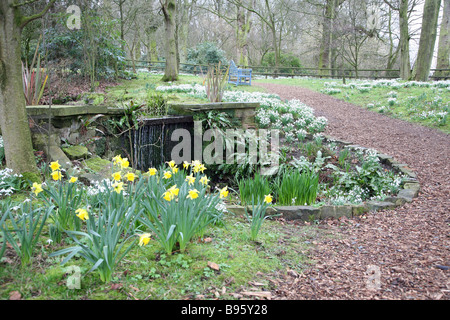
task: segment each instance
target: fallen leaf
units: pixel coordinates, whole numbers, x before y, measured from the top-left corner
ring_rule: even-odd
[[[220,267],[219,265],[213,262],[208,261],[207,265],[209,265],[207,266],[214,270],[219,271]]]
[[[208,243],[212,241],[212,238],[209,237],[204,239],[203,240],[204,243]]]
[[[21,294],[17,291],[13,291],[9,293],[10,297],[9,300],[21,300]]]
[[[111,290],[118,290],[122,288],[122,284],[118,283],[116,284],[112,284],[111,286]]]

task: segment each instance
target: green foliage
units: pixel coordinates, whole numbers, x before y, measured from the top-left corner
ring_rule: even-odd
[[[282,205],[310,205],[315,203],[319,187],[319,182],[318,184],[319,176],[313,171],[306,170],[301,171],[297,169],[291,169],[289,168],[279,175],[275,187],[277,191],[277,204]]]
[[[29,201],[20,204],[17,209],[19,213],[15,214],[12,213],[13,209],[12,207],[7,207],[7,210],[1,220],[4,220],[6,215],[8,216],[11,227],[7,226],[7,223],[0,224],[1,229],[6,239],[11,245],[21,259],[22,266],[26,266],[32,264],[33,252],[40,239],[40,235],[48,217],[53,208],[53,207],[44,208],[36,206]],[[12,236],[14,232],[16,236]]]
[[[127,247],[125,246],[130,238],[135,237],[133,227],[142,212],[135,213],[136,203],[129,207],[124,204],[117,209],[107,207],[102,209],[97,216],[89,212],[89,219],[86,220],[86,232],[72,231],[68,230],[67,233],[75,242],[77,246],[66,248],[50,254],[51,257],[70,253],[60,264],[64,264],[77,254],[88,260],[93,265],[89,272],[97,270],[102,281],[107,282],[111,281],[113,272],[119,263],[132,248],[137,238]],[[79,240],[78,236],[82,237]]]
[[[168,115],[167,114],[167,105],[166,100],[163,94],[157,91],[152,90],[148,90],[146,98],[146,108],[145,113],[150,116],[160,117]]]
[[[227,66],[228,62],[224,51],[218,48],[216,44],[211,42],[204,42],[199,44],[194,48],[188,50],[187,57],[187,64],[204,65],[215,65],[220,63]]]
[[[263,222],[270,217],[266,215],[267,210],[270,206],[270,203],[268,203],[263,200],[256,201],[257,205],[256,206],[253,198],[252,200],[252,210],[251,215],[249,215],[246,208],[245,212],[247,220],[250,224],[250,231],[251,236],[250,239],[255,241],[257,238]]]
[[[298,57],[291,53],[281,53],[279,60],[279,66],[281,67],[278,72],[285,73],[289,73],[293,72],[291,68],[301,68],[302,66],[300,59]],[[261,66],[271,67],[275,67],[275,53],[273,52],[268,52],[264,57],[262,61]]]
[[[39,46],[39,42],[38,42],[34,56],[32,62],[30,66],[22,64],[22,71],[23,89],[27,105],[38,105],[43,95],[44,90],[48,79],[48,75],[46,75],[41,67],[41,57],[38,52]]]
[[[85,12],[82,16],[82,23],[84,27],[78,30],[71,30],[66,27],[67,15],[62,15],[57,19],[57,23],[46,29],[46,39],[45,46],[40,50],[48,55],[46,57],[49,62],[58,63],[64,61],[62,73],[66,76],[90,75],[93,71],[95,79],[112,79],[117,76],[126,78],[125,69],[125,52],[121,51],[120,37],[114,20],[105,19],[95,14]],[[93,56],[89,57],[95,61],[95,67],[94,71],[89,64],[87,52]],[[89,23],[89,28],[86,27],[86,23]]]
[[[50,227],[51,233],[50,232],[51,238],[55,243],[60,243],[62,239],[62,235],[65,230],[80,230],[80,219],[76,216],[75,211],[77,210],[84,199],[85,195],[85,190],[82,188],[78,188],[77,183],[66,183],[62,181],[58,181],[56,182],[50,182],[47,184],[47,188],[44,188],[44,193],[40,193],[38,196],[46,203],[47,207],[55,206],[55,208],[50,217],[51,223]]]
[[[240,195],[240,199],[242,204],[250,204],[254,199],[258,203],[262,202],[265,196],[271,193],[271,187],[269,182],[267,178],[257,173],[253,178],[245,178],[241,180],[237,183]]]
[[[179,248],[181,252],[185,251],[187,245],[195,234],[202,233],[202,229],[213,221],[214,217],[214,212],[219,202],[219,195],[205,197],[207,188],[199,182],[199,175],[195,175],[196,179],[195,183],[191,185],[186,181],[168,188],[168,184],[157,184],[159,190],[155,191],[151,190],[146,197],[143,202],[145,209],[145,213],[140,221],[157,235],[157,240],[164,249],[167,254],[172,253],[177,242],[179,243]],[[192,199],[191,195],[192,190],[196,190],[197,197]],[[173,178],[175,183],[180,174],[176,173]],[[164,195],[162,200],[160,194]]]

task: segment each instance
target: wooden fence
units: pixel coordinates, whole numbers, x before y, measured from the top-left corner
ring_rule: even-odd
[[[288,67],[282,67],[252,66],[247,66],[244,68],[252,68],[252,76],[275,77],[306,77],[323,78],[356,79],[395,79],[400,78],[400,69],[335,69],[326,68]],[[138,69],[143,68],[156,71],[165,71],[165,61],[138,61],[126,60],[126,67]],[[196,75],[206,75],[208,65],[193,64],[185,63],[180,63],[180,72]],[[450,79],[450,69],[430,69],[430,80],[443,80]],[[237,66],[243,68],[245,66]]]

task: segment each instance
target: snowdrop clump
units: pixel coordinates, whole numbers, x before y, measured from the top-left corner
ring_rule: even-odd
[[[327,124],[327,119],[323,117],[316,117],[312,108],[298,100],[282,101],[279,95],[260,92],[232,91],[225,91],[223,95],[223,101],[232,102],[236,102],[259,103],[260,105],[256,113],[256,119],[261,128],[268,128],[270,127],[288,132],[292,132],[294,129],[298,130],[302,129],[312,134],[320,132],[324,130]],[[199,97],[206,97],[205,87],[198,84],[193,85],[187,84],[178,85],[160,86],[155,90],[165,92],[179,92],[184,93],[190,96]]]
[[[21,182],[20,179],[22,175],[14,173],[12,169],[8,168],[7,168],[0,170],[0,199],[6,197],[11,196],[15,191],[19,190]]]

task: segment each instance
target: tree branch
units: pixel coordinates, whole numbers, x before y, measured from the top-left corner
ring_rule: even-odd
[[[26,26],[30,22],[40,18],[48,12],[48,11],[53,5],[56,1],[57,0],[50,0],[50,1],[41,12],[38,13],[30,16],[24,17],[21,20],[20,28],[22,28]]]
[[[38,0],[30,0],[26,1],[22,3],[14,3],[11,5],[13,8],[17,8],[23,6],[34,3],[35,2],[40,1]]]

